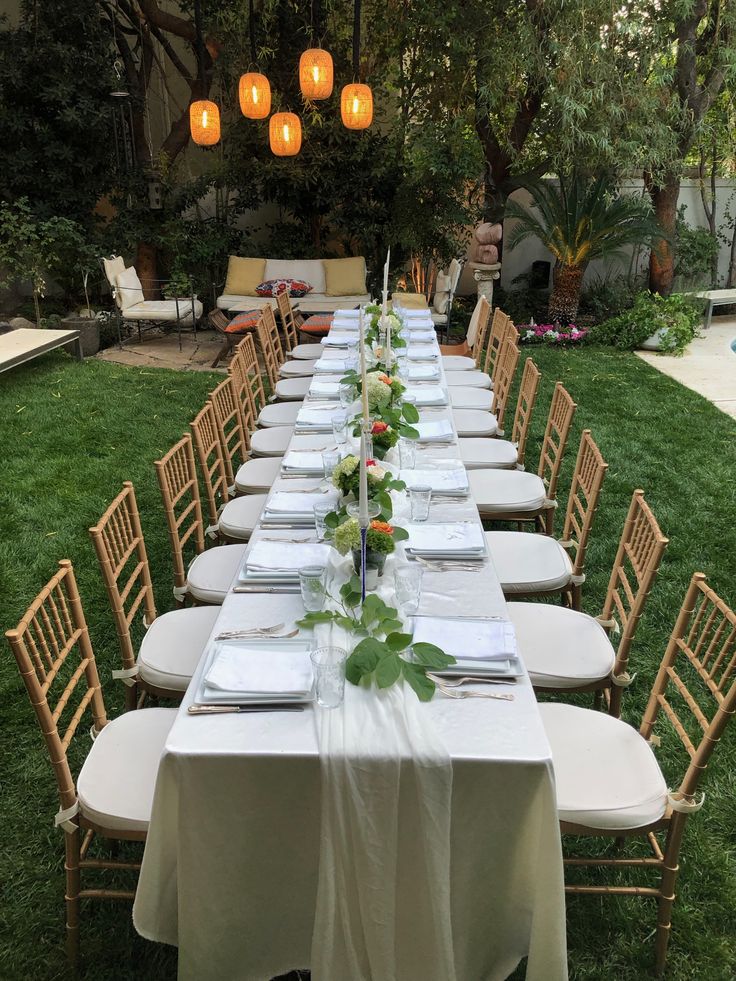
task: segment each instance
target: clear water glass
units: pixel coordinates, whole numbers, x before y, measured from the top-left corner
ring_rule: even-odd
[[[343,408],[348,408],[354,402],[356,395],[356,387],[349,383],[340,383],[339,390],[339,397],[340,403]]]
[[[326,568],[322,566],[309,566],[299,569],[299,580],[303,604],[306,612],[320,612],[324,607],[326,595],[325,587],[326,577]]]
[[[315,693],[318,704],[325,708],[337,708],[342,702],[344,697],[345,675],[345,666],[347,658],[347,651],[339,647],[329,646],[315,649],[310,656],[312,664],[315,684]]]
[[[421,485],[411,488],[409,491],[411,514],[412,521],[417,522],[423,522],[428,519],[432,492],[431,487]]]
[[[400,438],[399,443],[399,448],[400,470],[413,470],[416,466],[416,441],[408,438]]]
[[[331,502],[318,502],[313,506],[316,534],[320,541],[325,541],[327,530],[326,521],[326,516],[335,510],[335,505]]]
[[[332,427],[333,435],[338,446],[344,445],[348,439],[348,414],[342,412],[332,416]]]
[[[335,468],[340,461],[340,454],[338,450],[326,450],[322,452],[322,460],[325,478],[330,478]]]
[[[416,613],[419,606],[423,576],[423,568],[415,563],[397,567],[394,574],[395,595],[398,606],[403,615],[410,615]]]

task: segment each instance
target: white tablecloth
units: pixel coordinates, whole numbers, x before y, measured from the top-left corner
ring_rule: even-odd
[[[156,788],[151,823],[134,909],[134,924],[143,937],[179,946],[179,977],[185,981],[265,981],[294,968],[310,966],[320,858],[323,798],[315,711],[191,718],[185,708],[195,700],[203,668],[200,664],[166,743]],[[451,760],[451,785],[436,800],[449,799],[449,881],[436,883],[451,912],[451,934],[456,981],[504,979],[527,954],[529,981],[556,981],[567,977],[563,877],[550,750],[527,677],[514,687],[514,702],[436,697],[431,703],[413,706]],[[426,871],[422,828],[407,779],[397,785],[399,801],[391,800],[391,783],[381,789],[398,816],[392,834],[398,854],[391,908],[385,910],[386,932],[395,937],[396,974],[391,978],[371,972],[369,951],[362,950],[354,978],[330,973],[328,959],[316,967],[312,981],[445,981],[448,972],[427,958],[433,914],[443,905],[417,887]],[[421,615],[504,615],[505,605],[491,562],[472,573],[426,573]],[[228,594],[214,631],[286,622],[288,630],[304,612],[299,594]],[[430,520],[478,520],[474,504],[463,500],[433,503]],[[347,685],[343,713],[365,713],[369,744],[371,719],[381,718],[362,703],[376,694]],[[457,448],[420,450],[421,458],[457,457]],[[302,531],[258,532],[253,538],[309,535]],[[339,715],[320,712],[322,724],[335,725]],[[383,584],[391,583],[393,556],[388,561]],[[394,514],[398,524],[407,519],[401,503]],[[452,418],[449,411],[429,414],[428,419]],[[431,805],[422,820],[431,819]]]

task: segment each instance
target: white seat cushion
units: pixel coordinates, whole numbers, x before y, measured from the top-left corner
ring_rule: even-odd
[[[495,531],[484,533],[496,572],[505,594],[524,594],[561,590],[570,583],[572,572],[571,562],[567,553],[556,540],[541,534],[511,531]]]
[[[270,427],[293,426],[295,422],[301,406],[301,402],[291,402],[287,403],[275,403],[264,406],[259,415],[257,420],[257,424],[262,427]]]
[[[92,743],[77,780],[77,793],[82,815],[99,826],[124,833],[146,833],[148,829],[156,779],[160,760],[166,739],[177,714],[177,709],[159,708],[149,708],[128,712],[110,721]]]
[[[243,563],[247,544],[236,544],[213,547],[196,556],[187,573],[187,582],[189,593],[193,599],[206,604],[221,605]]]
[[[279,372],[280,377],[284,378],[305,377],[311,377],[314,373],[315,360],[293,360],[287,361],[280,367]]]
[[[498,469],[475,469],[469,475],[470,491],[481,514],[515,513],[526,512],[533,514],[543,508],[546,498],[546,491],[543,481],[535,474],[529,472]]]
[[[255,459],[250,459],[239,468],[235,476],[235,488],[241,493],[257,493],[269,490],[280,474],[283,457],[263,457]]]
[[[446,371],[445,376],[446,384],[450,387],[457,387],[491,389],[492,385],[491,379],[489,375],[483,372],[477,371]]]
[[[303,401],[309,390],[311,382],[311,377],[306,377],[302,378],[297,378],[283,379],[277,382],[273,393],[280,399],[287,401]]]
[[[478,437],[483,436],[493,436],[498,430],[496,417],[489,412],[471,409],[457,409],[452,412],[453,419],[458,436]]]
[[[474,359],[468,356],[452,355],[443,355],[441,359],[443,367],[446,372],[451,371],[471,371],[476,370],[476,364]]]
[[[449,389],[450,403],[453,408],[470,408],[488,412],[492,411],[493,395],[489,390],[478,388],[463,388],[458,386]]]
[[[466,469],[497,468],[515,468],[518,457],[517,450],[514,444],[507,440],[482,438],[467,438],[457,440],[460,456]]]
[[[275,426],[254,432],[251,436],[251,451],[254,455],[266,457],[283,456],[288,448],[294,432],[293,426]]]
[[[185,692],[206,645],[220,611],[216,605],[184,608],[165,613],[156,618],[144,636],[137,658],[140,678],[147,683],[160,689]]]
[[[320,358],[324,352],[323,346],[319,343],[302,343],[296,345],[288,354],[289,358],[300,360],[315,360]]]
[[[221,512],[219,522],[219,531],[228,538],[239,540],[248,540],[257,525],[267,498],[267,494],[252,494],[236,498],[227,503]]]
[[[508,613],[514,625],[518,648],[533,683],[536,687],[572,688],[603,680],[610,676],[615,661],[615,652],[606,632],[596,619],[584,613],[548,603],[510,602],[507,606]]]
[[[604,830],[624,830],[642,827],[657,821],[664,815],[667,804],[667,785],[651,748],[633,727],[602,712],[561,703],[543,703],[539,708],[551,747],[554,766],[558,812],[561,821]]]
[[[146,320],[168,322],[177,322],[177,318],[183,324],[192,324],[192,301],[188,299],[179,299],[178,304],[178,318],[177,314],[177,300],[149,300],[134,304],[123,311],[122,315],[125,320]],[[203,306],[200,300],[194,300],[194,314],[196,321],[201,318],[203,311]]]
[[[347,308],[355,308],[363,304],[370,303],[370,294],[355,294],[340,296],[329,296],[313,291],[302,298],[294,299],[294,305],[298,305],[299,310],[305,314],[318,313],[333,313],[336,309]],[[267,304],[276,309],[277,302],[276,298],[233,294],[221,294],[216,301],[217,307],[224,310],[240,312],[255,309],[263,309]]]

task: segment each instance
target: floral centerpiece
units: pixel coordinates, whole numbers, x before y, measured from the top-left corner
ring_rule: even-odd
[[[394,551],[396,541],[408,539],[408,534],[404,529],[396,527],[383,520],[372,520],[369,525],[366,538],[366,569],[376,569],[379,576],[383,573],[386,557]],[[342,556],[352,551],[354,569],[358,575],[361,569],[361,546],[360,527],[357,519],[349,518],[337,527],[334,532],[334,545]]]
[[[372,423],[371,432],[374,456],[378,459],[383,459],[388,451],[398,442],[399,436],[398,432],[391,426],[382,420],[377,420]]]
[[[391,473],[372,460],[368,460],[366,470],[368,495],[369,499],[377,501],[381,508],[381,518],[386,519],[392,516],[391,490],[404,490],[406,486],[404,482],[395,478]],[[351,495],[357,500],[359,495],[360,461],[357,455],[348,455],[339,462],[333,471],[332,478],[333,485],[346,497]],[[328,527],[335,528],[343,515],[339,512],[333,512],[336,516],[333,524],[328,520]]]

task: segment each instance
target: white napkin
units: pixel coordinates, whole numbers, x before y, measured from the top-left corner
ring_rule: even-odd
[[[321,344],[328,347],[348,347],[351,341],[355,340],[354,334],[350,333],[333,332],[332,329],[329,334],[321,339]]]
[[[359,320],[360,310],[356,308],[352,308],[348,309],[344,308],[340,308],[335,311],[334,316],[336,318],[352,319]]]
[[[437,366],[430,364],[409,365],[408,377],[410,381],[433,380],[439,378],[439,372]]]
[[[400,479],[404,481],[409,489],[419,486],[431,487],[433,491],[460,491],[468,489],[468,480],[466,472],[462,466],[456,469],[446,470],[437,469],[429,470],[416,469],[412,470],[402,470],[399,475]]]
[[[408,320],[417,319],[427,319],[431,320],[431,312],[426,308],[402,308],[401,313],[404,318]]]
[[[406,329],[409,342],[436,341],[436,335],[434,331],[415,327],[408,325]]]
[[[309,391],[310,396],[316,398],[334,398],[339,396],[339,381],[331,382],[313,380],[310,384]]]
[[[417,551],[449,552],[464,551],[483,551],[485,547],[485,541],[481,525],[476,523],[447,522],[442,524],[409,524],[405,527],[410,536],[406,542],[406,548]]]
[[[330,357],[326,354],[315,362],[314,369],[314,373],[325,373],[333,374],[344,373],[347,369],[347,362],[344,358],[334,357]]]
[[[318,408],[310,408],[303,406],[299,411],[294,425],[299,428],[303,428],[318,429],[324,431],[330,431],[332,426],[332,415],[340,411],[339,404],[326,404]]]
[[[421,422],[414,424],[414,428],[419,432],[419,441],[450,441],[454,438],[454,434],[451,421],[448,418],[436,421],[428,422]]]
[[[335,316],[330,327],[335,330],[335,328],[347,331],[359,331],[359,320],[356,318],[351,318],[340,316],[341,317]]]
[[[406,349],[409,360],[416,361],[421,361],[436,360],[440,354],[434,345],[427,344],[415,345],[410,344]]]
[[[294,471],[304,473],[312,473],[321,475],[324,473],[324,469],[321,452],[304,452],[289,450],[283,459],[282,468],[285,471]]]
[[[301,493],[275,492],[267,502],[266,511],[270,513],[277,513],[312,514],[314,505],[319,502],[337,503],[337,490],[333,494],[311,493],[307,492]]]
[[[326,566],[329,560],[331,552],[331,545],[304,543],[281,543],[262,541],[258,541],[251,546],[246,562],[247,571],[262,571],[266,570],[281,571],[297,571],[301,568],[308,566]]]
[[[512,622],[493,620],[447,619],[431,617],[416,617],[414,624],[414,641],[434,643],[447,653],[462,661],[471,660],[485,661],[490,660],[501,660],[517,657],[517,651],[515,634]]]
[[[313,679],[309,654],[306,650],[280,649],[277,644],[267,650],[239,645],[222,644],[204,680],[206,686],[215,690],[244,694],[262,694],[307,695],[311,689]]]
[[[447,397],[445,392],[441,387],[437,386],[418,387],[414,388],[407,386],[405,394],[415,398],[417,406],[428,405],[443,405],[447,404]]]

